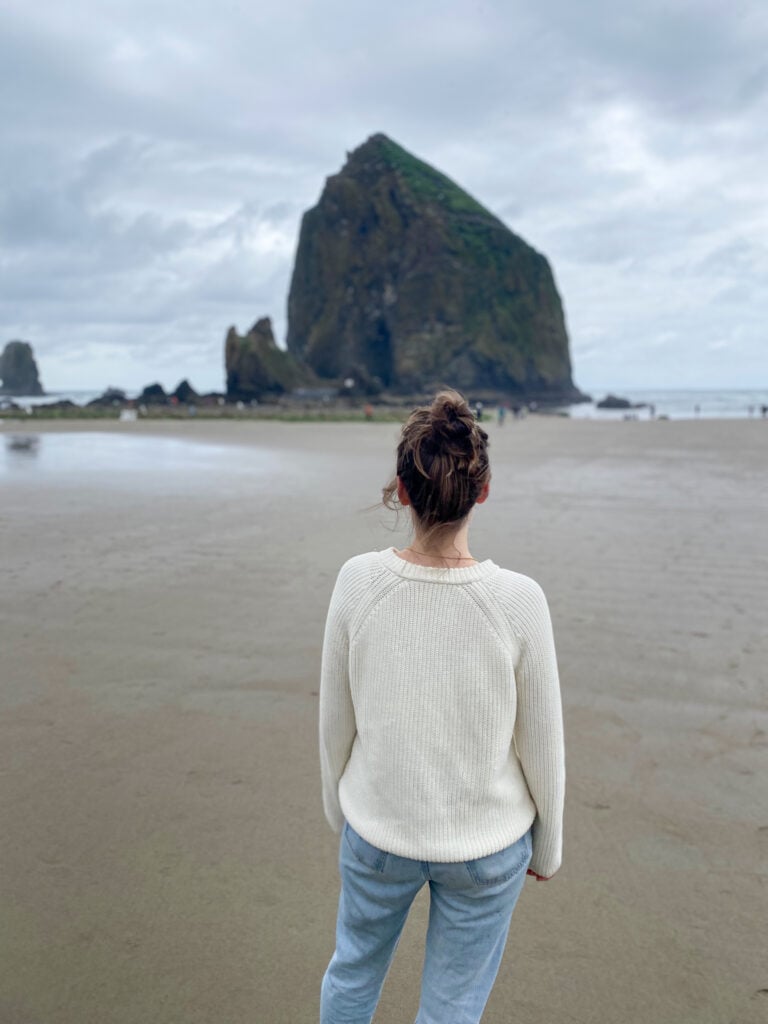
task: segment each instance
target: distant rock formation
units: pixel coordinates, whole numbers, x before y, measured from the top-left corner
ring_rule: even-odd
[[[146,386],[136,400],[138,404],[149,405],[165,405],[169,404],[169,397],[160,383],[154,383]]]
[[[38,404],[33,411],[36,413],[41,412],[72,412],[82,408],[78,404],[68,399],[62,399],[47,403]],[[89,402],[88,405],[92,405],[95,403]]]
[[[600,409],[615,410],[624,410],[644,408],[647,403],[633,403],[628,399],[624,397],[614,395],[609,393],[605,398],[596,403],[596,408]]]
[[[457,185],[380,133],[351,153],[342,171],[328,178],[318,204],[304,214],[289,294],[287,348],[296,359],[305,362],[323,380],[351,378],[368,391],[417,392],[445,383],[466,390],[496,390],[544,401],[577,401],[584,398],[572,382],[568,341],[561,302],[548,261]],[[247,379],[242,358],[227,360],[228,390]],[[231,331],[233,356],[239,339]]]
[[[196,392],[187,379],[184,379],[178,384],[171,397],[184,404],[193,404],[200,400],[200,395]]]
[[[14,340],[7,343],[0,357],[0,394],[20,396],[42,396],[44,392],[39,379],[38,370],[31,345],[27,342]]]
[[[313,374],[289,353],[282,350],[276,344],[270,318],[260,318],[244,337],[239,335],[234,327],[229,328],[225,344],[226,390],[228,399],[245,401],[283,394],[302,384],[312,383]]]
[[[85,407],[91,407],[116,406],[123,404],[127,399],[126,393],[121,389],[112,387],[108,387],[101,395],[89,401]]]

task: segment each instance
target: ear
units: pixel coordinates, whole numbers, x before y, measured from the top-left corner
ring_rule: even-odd
[[[490,479],[483,487],[477,499],[476,504],[481,504],[485,502],[489,496],[490,488]]]
[[[411,505],[410,499],[403,483],[399,476],[397,478],[397,494],[400,504],[405,507]]]

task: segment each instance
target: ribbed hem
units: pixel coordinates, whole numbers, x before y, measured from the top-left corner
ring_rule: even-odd
[[[472,566],[457,568],[442,568],[418,565],[405,560],[395,553],[395,548],[391,547],[378,552],[380,558],[385,567],[403,578],[436,583],[448,583],[465,584],[485,579],[498,570],[498,566],[491,560],[487,559]]]

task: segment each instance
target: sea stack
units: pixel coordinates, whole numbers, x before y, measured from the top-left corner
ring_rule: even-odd
[[[275,397],[281,395],[306,382],[313,375],[295,360],[291,354],[279,348],[276,343],[270,318],[263,317],[243,336],[239,335],[235,327],[230,327],[225,340],[225,364],[227,397],[231,400],[258,400],[268,396]]]
[[[417,393],[446,383],[461,389],[498,391],[528,399],[556,402],[577,401],[583,397],[572,381],[569,347],[562,305],[548,261],[451,180],[385,136],[376,133],[350,155],[341,171],[328,178],[318,204],[304,214],[288,301],[287,349],[323,379],[337,381],[347,376],[394,393]]]
[[[34,356],[32,346],[27,342],[15,340],[7,343],[0,357],[0,394],[19,396],[42,396],[44,392],[39,379],[38,369]]]

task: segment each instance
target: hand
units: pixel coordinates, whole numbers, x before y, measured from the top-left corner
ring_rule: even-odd
[[[538,874],[534,871],[528,868],[527,874],[532,876],[538,881],[547,881],[552,876],[546,877],[548,876],[542,876]]]

